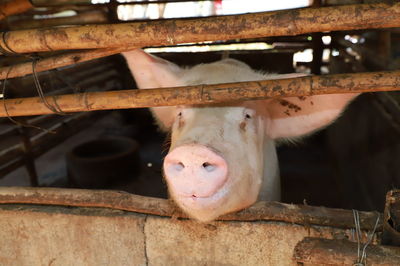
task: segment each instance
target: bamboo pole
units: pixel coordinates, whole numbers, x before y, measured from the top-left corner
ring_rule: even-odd
[[[91,6],[94,5],[109,5],[113,4],[112,1],[111,1],[107,3],[103,3],[93,4],[91,0],[37,0],[32,0],[34,6],[46,7],[51,6],[77,5]],[[134,5],[155,4],[165,3],[182,2],[192,2],[193,0],[143,0],[139,1],[133,2],[118,3],[121,5]],[[215,1],[213,0],[195,0],[198,1]]]
[[[400,3],[395,4],[368,4],[333,7],[310,8],[228,16],[210,17],[204,18],[140,22],[117,24],[80,26],[61,28],[13,31],[4,33],[0,46],[8,52],[24,53],[70,49],[82,49],[116,47],[141,47],[159,45],[170,45],[184,43],[237,39],[238,38],[255,38],[273,36],[285,36],[316,32],[377,28],[400,27]]]
[[[91,0],[31,0],[34,6],[39,6],[43,7],[50,6],[55,6],[74,5],[93,5]]]
[[[129,49],[126,47],[122,47],[118,48],[105,48],[97,49],[75,52],[71,52],[51,57],[44,58],[37,61],[36,69],[35,69],[37,73],[48,70],[61,67],[83,62],[89,61],[95,59],[108,56],[123,52]],[[25,63],[16,64],[11,67],[11,70],[7,77],[7,74],[10,68],[9,66],[0,68],[0,81],[6,78],[12,78],[19,77],[27,75],[32,74],[32,62]],[[282,37],[278,37],[276,41],[281,42],[288,42],[293,41],[293,38],[287,39],[283,39]],[[273,42],[275,38],[274,39],[270,38],[261,41],[269,42]],[[297,42],[301,42],[305,40],[298,38],[297,37]],[[234,42],[224,42],[227,43],[236,43]],[[249,40],[253,42],[257,40]],[[247,43],[245,41],[240,43]]]
[[[337,240],[314,238],[309,238],[307,237],[296,245],[294,252],[293,259],[298,263],[305,266],[310,265],[373,265],[400,265],[400,248],[387,246],[373,245],[368,245],[366,249],[366,263],[362,264],[357,264],[358,254],[359,251],[361,257],[363,245],[365,244],[361,244],[361,250],[358,251],[358,246],[356,242],[351,242],[347,240]]]
[[[118,109],[181,105],[206,104],[213,104],[227,102],[283,97],[303,96],[324,94],[347,93],[356,93],[378,91],[394,91],[400,89],[400,71],[389,71],[387,72],[380,72],[300,77],[299,78],[232,83],[209,85],[202,85],[174,88],[168,88],[141,90],[129,90],[72,94],[50,97],[46,97],[46,101],[50,104],[57,107],[64,112],[71,112]],[[20,98],[4,100],[3,104],[0,103],[0,117],[11,116],[23,116],[47,114],[53,113],[38,96],[29,98]]]
[[[0,20],[1,20],[11,15],[19,14],[24,12],[34,7],[32,5],[29,0],[14,0],[1,4],[0,7]]]
[[[72,52],[69,53],[42,59],[38,60],[35,70],[36,72],[40,72],[52,69],[74,64],[83,62],[107,56],[119,53],[127,49],[125,48],[106,48],[104,49],[96,49],[88,51]],[[12,78],[24,76],[32,73],[32,62],[28,62],[15,65],[11,67],[6,67],[0,68],[0,80],[8,78]]]
[[[14,21],[8,25],[10,30],[33,29],[48,27],[58,26],[75,25],[100,24],[109,22],[107,16],[104,12],[98,11],[92,11],[88,12],[79,13],[74,16],[53,18],[45,19],[34,19]]]
[[[187,218],[187,215],[179,211],[171,201],[163,199],[147,197],[131,194],[124,192],[100,190],[45,188],[0,187],[0,204],[29,204],[52,205],[65,206],[109,208],[113,209],[163,216]],[[232,221],[279,221],[298,224],[307,226],[314,225],[327,226],[341,228],[353,228],[355,223],[352,210],[334,209],[301,205],[286,204],[277,202],[269,202],[261,201],[242,211],[222,216],[217,220]],[[376,219],[381,214],[374,212],[359,212],[361,230],[371,230],[374,228]],[[379,224],[377,231],[382,230]]]

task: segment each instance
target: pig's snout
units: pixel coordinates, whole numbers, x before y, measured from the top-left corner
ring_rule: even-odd
[[[164,161],[164,173],[168,183],[172,188],[172,192],[178,194],[177,196],[195,198],[209,198],[219,191],[227,181],[228,166],[224,158],[205,146],[197,144],[179,146],[172,150],[166,157]]]

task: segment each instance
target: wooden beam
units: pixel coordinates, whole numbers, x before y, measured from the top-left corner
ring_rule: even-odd
[[[73,112],[116,109],[139,108],[161,106],[204,104],[214,104],[228,102],[284,97],[304,96],[324,94],[353,93],[380,91],[394,91],[400,89],[400,71],[381,72],[312,76],[296,78],[272,80],[193,86],[173,88],[165,88],[141,90],[129,90],[72,94],[46,97],[46,101],[51,105],[56,106],[64,112]],[[23,116],[47,114],[54,113],[43,102],[39,97],[8,99],[0,103],[0,117],[11,116]]]
[[[316,238],[306,238],[298,243],[295,248],[293,258],[298,264],[306,266],[311,265],[386,265],[400,265],[400,248],[387,246],[373,245],[368,245],[366,249],[366,263],[362,264],[357,264],[358,256],[358,246],[356,242],[351,242],[347,240],[335,240]],[[360,254],[362,253],[363,243],[361,243]]]
[[[30,0],[12,0],[14,1],[9,1],[0,5],[0,20],[1,20],[9,16],[19,14],[24,12],[34,7],[32,5]]]
[[[38,60],[35,69],[37,73],[48,70],[70,65],[87,61],[120,53],[127,50],[127,47],[120,47],[118,48],[103,48],[99,49],[87,50],[76,52],[69,52],[49,57],[46,57]],[[12,65],[10,71],[10,66],[0,67],[0,81],[6,78],[10,78],[21,77],[27,75],[32,74],[32,63],[30,62],[21,63]],[[258,40],[254,39],[250,39],[251,42],[261,41],[262,42],[269,42],[273,43],[275,40],[279,42],[283,41],[286,42],[296,41],[299,42],[303,41],[301,37],[297,38],[291,38],[291,39],[279,37],[277,38],[271,38]],[[239,43],[236,41],[232,42],[224,42],[224,44]],[[248,43],[245,39],[244,41],[240,41],[240,43]],[[5,66],[11,63],[11,60],[10,62],[5,62]],[[304,47],[308,44],[304,42]],[[214,43],[209,45],[219,45]]]
[[[104,49],[97,49],[86,51],[72,52],[38,60],[37,62],[35,72],[40,72],[52,69],[74,64],[83,62],[119,53],[125,50],[127,48],[108,48]],[[24,76],[32,73],[32,62],[28,62],[15,65],[11,67],[4,67],[0,68],[0,80],[8,78],[12,78]]]
[[[98,5],[110,5],[112,4],[112,0],[107,3],[103,3],[93,4],[91,0],[32,0],[34,6],[43,7],[54,6],[75,5],[91,6]],[[155,4],[165,3],[182,2],[192,2],[193,0],[143,0],[139,1],[122,3],[117,3],[120,5],[134,5]],[[213,0],[195,0],[198,1],[205,1],[203,2],[211,1],[215,1]]]
[[[108,208],[162,216],[177,217],[187,218],[186,214],[182,213],[171,201],[163,199],[147,197],[131,194],[124,192],[101,190],[68,189],[46,188],[0,187],[0,204],[32,204],[49,205]],[[267,202],[261,201],[242,211],[222,216],[217,220],[234,221],[279,221],[303,225],[307,226],[314,225],[328,226],[340,228],[352,228],[355,224],[352,210],[334,209],[301,205],[286,204],[277,202]],[[374,229],[376,218],[381,214],[374,212],[359,212],[361,231],[370,230]],[[379,225],[377,231],[381,230],[381,225]]]
[[[74,5],[89,5],[89,6],[93,5],[91,0],[31,0],[34,6],[40,7],[55,6]]]
[[[396,246],[400,246],[400,189],[395,189],[388,192],[386,196],[386,200],[384,214],[383,228],[382,239],[382,243],[389,245]]]
[[[12,21],[7,27],[11,30],[34,29],[40,28],[58,26],[77,25],[100,24],[102,24],[109,22],[107,16],[104,12],[100,11],[91,11],[89,12],[85,12],[79,13],[74,16],[62,17],[42,19],[28,19]]]
[[[190,19],[174,19],[159,21],[137,22],[118,24],[80,26],[61,28],[54,28],[34,30],[26,30],[6,32],[0,40],[0,47],[4,50],[11,53],[29,53],[43,51],[119,47],[127,47],[127,50],[132,48],[159,45],[171,45],[175,44],[248,38],[296,35],[317,32],[362,29],[400,27],[400,3],[393,4],[369,4],[314,8],[297,9],[259,13]]]

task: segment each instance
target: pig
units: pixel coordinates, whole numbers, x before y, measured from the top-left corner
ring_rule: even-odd
[[[259,200],[276,201],[280,200],[280,184],[278,164],[275,143],[280,140],[296,138],[310,134],[332,123],[342,112],[346,106],[357,94],[345,94],[317,95],[306,97],[294,97],[248,101],[221,104],[190,106],[173,106],[150,108],[161,129],[171,132],[171,144],[170,149],[163,163],[163,171],[170,196],[187,215],[201,222],[209,222],[224,214],[244,209]],[[183,68],[165,60],[146,53],[142,50],[136,49],[123,54],[139,89],[157,88],[263,80],[292,77],[297,75],[284,75],[268,74],[255,71],[243,62],[228,58],[213,63],[201,64],[188,68]]]

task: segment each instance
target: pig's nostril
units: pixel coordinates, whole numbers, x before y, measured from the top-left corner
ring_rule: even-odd
[[[176,171],[180,171],[184,169],[185,167],[183,163],[179,162],[174,164],[173,165],[173,166]]]
[[[216,168],[216,166],[207,162],[206,162],[202,164],[202,166],[207,172],[211,172],[215,170]]]

